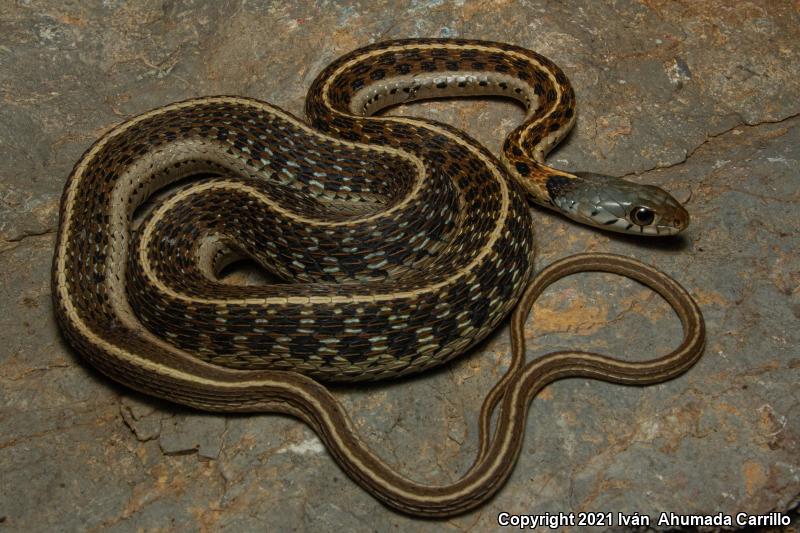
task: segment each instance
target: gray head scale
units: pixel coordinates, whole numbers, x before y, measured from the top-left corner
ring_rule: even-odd
[[[554,204],[571,218],[582,223],[613,231],[637,235],[658,236],[674,235],[685,229],[689,223],[689,215],[685,208],[667,192],[656,186],[632,183],[616,177],[583,172],[574,174],[579,178],[569,180],[560,187],[559,194],[552,198]]]

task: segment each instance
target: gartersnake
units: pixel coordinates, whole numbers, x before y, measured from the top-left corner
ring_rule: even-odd
[[[667,380],[689,368],[703,351],[704,325],[698,306],[674,280],[650,267],[619,256],[598,254],[573,256],[548,267],[531,283],[534,243],[527,197],[585,223],[638,234],[674,234],[688,224],[687,212],[664,191],[605,177],[564,173],[542,164],[547,151],[565,135],[575,120],[574,92],[561,70],[539,54],[506,44],[453,40],[402,40],[371,45],[340,58],[321,73],[308,93],[306,111],[313,128],[269,104],[241,97],[204,97],[173,104],[134,117],[105,134],[80,158],[65,187],[53,272],[54,310],[68,339],[93,365],[115,380],[146,393],[205,410],[278,412],[295,415],[314,429],[342,468],[357,482],[390,507],[417,515],[446,516],[472,509],[495,493],[510,474],[520,449],[529,402],[542,387],[556,379],[575,375],[635,385]],[[461,354],[491,331],[522,296],[512,321],[513,364],[487,398],[481,413],[480,452],[474,464],[458,482],[442,487],[423,486],[398,475],[363,444],[337,399],[319,381],[375,380],[424,370]],[[586,270],[610,271],[636,279],[660,293],[678,313],[686,335],[673,353],[650,361],[631,363],[588,352],[555,352],[524,365],[523,324],[534,299],[556,278]],[[506,95],[518,99],[528,111],[524,123],[507,136],[500,162],[475,141],[451,127],[422,119],[370,116],[386,106],[419,99],[462,95]],[[251,257],[284,282],[246,288],[221,282],[217,276],[225,264],[242,256]],[[182,185],[132,229],[135,210],[155,191],[180,181]],[[490,434],[490,418],[500,404],[495,431]]]

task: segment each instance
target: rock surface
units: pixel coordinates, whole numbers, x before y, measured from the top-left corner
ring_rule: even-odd
[[[369,531],[494,529],[498,513],[609,511],[657,516],[661,512],[713,514],[796,510],[800,496],[800,258],[800,76],[800,14],[795,3],[646,1],[590,2],[425,1],[337,3],[154,1],[69,2],[18,0],[0,11],[0,346],[0,528],[17,531],[90,530]],[[687,202],[694,220],[685,237],[667,242],[638,241],[582,228],[548,212],[535,209],[540,265],[583,250],[616,252],[656,264],[692,291],[703,308],[709,331],[706,353],[694,369],[673,382],[641,389],[575,379],[552,384],[533,402],[524,448],[514,474],[496,498],[475,512],[443,522],[419,521],[390,512],[345,477],[310,430],[292,419],[274,415],[227,417],[198,413],[132,393],[95,373],[61,339],[51,314],[49,273],[61,190],[72,165],[95,138],[121,120],[167,102],[205,94],[239,94],[265,99],[300,116],[307,86],[327,63],[357,46],[383,39],[412,36],[472,37],[507,41],[545,53],[563,68],[576,86],[580,111],[576,130],[549,159],[557,167],[627,176],[632,180],[662,185]],[[508,364],[509,338],[506,326],[474,352],[426,376],[340,393],[365,440],[402,473],[431,484],[453,481],[470,465],[477,446],[476,417],[483,397]],[[643,358],[674,345],[681,329],[668,307],[649,291],[613,276],[579,275],[559,283],[542,297],[529,321],[529,356],[572,346]],[[463,128],[496,152],[503,137],[523,116],[514,105],[492,101],[417,103],[396,112],[433,118]]]

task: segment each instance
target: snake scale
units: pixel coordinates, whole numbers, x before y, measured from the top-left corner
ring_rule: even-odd
[[[626,384],[649,384],[669,379],[688,369],[702,353],[705,331],[700,310],[687,292],[665,274],[631,259],[609,254],[577,254],[545,268],[533,280],[534,237],[528,199],[578,221],[611,230],[644,235],[675,235],[690,221],[684,208],[662,190],[599,175],[566,173],[544,165],[546,152],[564,137],[575,121],[575,94],[563,72],[544,56],[516,46],[482,41],[415,39],[379,43],[348,53],[322,71],[309,89],[306,105],[308,124],[269,104],[244,97],[204,97],[171,104],[134,117],[104,134],[80,159],[69,178],[63,194],[52,281],[56,316],[68,340],[92,365],[111,378],[134,389],[199,409],[226,412],[276,412],[294,415],[314,429],[345,473],[386,505],[417,516],[448,516],[471,510],[492,496],[510,475],[520,450],[528,407],[536,393],[553,380],[576,375]],[[495,328],[519,300],[512,322],[512,366],[486,398],[480,416],[480,449],[473,466],[456,482],[442,486],[422,485],[395,472],[363,443],[340,403],[322,383],[378,380],[422,371],[461,355]],[[582,271],[607,271],[633,278],[659,292],[675,310],[684,328],[684,341],[669,354],[647,361],[629,362],[590,352],[554,352],[525,364],[523,326],[533,301],[553,280]],[[517,99],[526,110],[525,121],[505,139],[500,160],[459,130],[430,120],[373,115],[389,106],[431,97],[498,95]],[[223,282],[219,274],[228,263],[248,256],[277,278],[274,283],[246,287]],[[173,187],[162,202],[140,216],[140,205],[167,186]]]

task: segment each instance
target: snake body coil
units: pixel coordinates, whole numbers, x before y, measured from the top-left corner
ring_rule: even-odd
[[[520,448],[528,404],[537,391],[555,379],[578,375],[626,383],[647,383],[666,380],[690,367],[703,350],[703,318],[691,298],[670,278],[632,260],[610,255],[575,256],[548,268],[530,286],[535,242],[526,197],[582,222],[640,234],[673,234],[687,226],[688,214],[663,191],[606,178],[572,175],[543,165],[545,152],[565,135],[575,120],[574,94],[563,72],[542,56],[518,47],[477,41],[405,40],[377,44],[345,55],[322,72],[310,89],[305,110],[314,128],[269,104],[241,97],[206,97],[173,104],[137,116],[104,134],[79,161],[65,186],[53,273],[55,312],[68,339],[92,364],[117,381],[144,392],[204,410],[281,412],[295,415],[313,427],[345,471],[384,503],[411,514],[449,516],[473,508],[492,495],[511,472]],[[526,292],[511,327],[515,362],[486,400],[481,416],[481,450],[475,464],[460,481],[445,487],[421,486],[395,473],[362,444],[338,401],[318,381],[375,380],[424,370],[459,355],[486,336]],[[554,353],[523,366],[522,324],[533,299],[557,277],[583,270],[605,270],[633,277],[659,291],[677,311],[685,330],[685,342],[669,355],[644,363],[629,363],[590,353]],[[501,163],[476,142],[452,127],[420,119],[369,116],[387,106],[426,97],[503,94],[518,99],[528,112],[524,123],[507,137]],[[285,283],[245,287],[220,282],[220,269],[240,257],[250,257]],[[199,174],[204,176],[180,187],[134,226],[135,211],[153,192]],[[493,435],[488,428],[496,406],[502,408]]]

